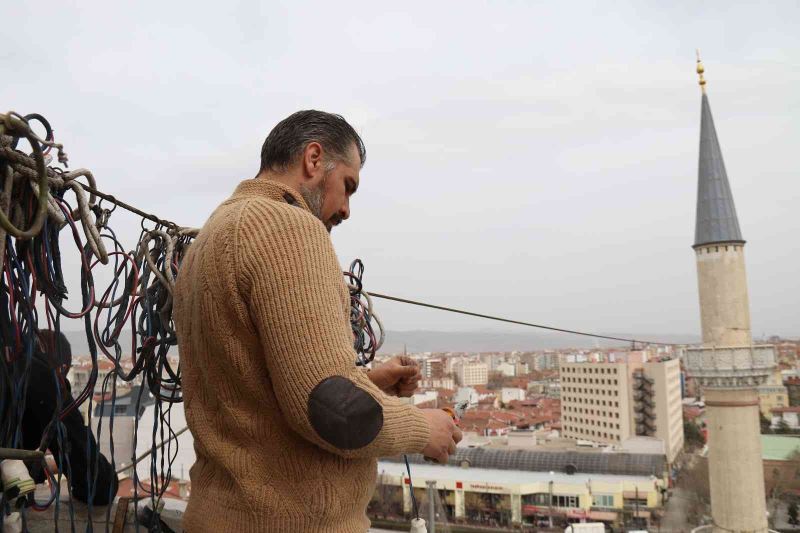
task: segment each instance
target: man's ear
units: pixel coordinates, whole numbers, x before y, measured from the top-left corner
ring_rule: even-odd
[[[303,154],[303,171],[305,178],[312,179],[324,172],[323,165],[323,150],[321,145],[317,142],[310,142],[305,148]]]

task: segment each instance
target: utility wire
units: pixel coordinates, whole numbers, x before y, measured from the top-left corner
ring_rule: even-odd
[[[619,337],[609,336],[555,327],[488,315],[464,310],[416,301],[372,292],[368,295],[379,298],[434,309],[503,322],[570,334],[610,340],[614,340],[633,343],[658,345],[667,346],[678,346],[678,344]]]

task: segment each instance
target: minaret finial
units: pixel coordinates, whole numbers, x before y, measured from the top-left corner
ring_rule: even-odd
[[[699,77],[699,84],[703,93],[707,90],[705,89],[706,81],[703,75],[705,70],[699,54],[699,49],[696,51],[697,55],[697,66],[696,70]]]

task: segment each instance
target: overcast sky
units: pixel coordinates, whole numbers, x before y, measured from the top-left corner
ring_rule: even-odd
[[[394,9],[381,2],[127,2],[9,2],[3,8],[3,45],[0,49],[0,108],[48,116],[67,148],[72,166],[92,168],[101,189],[183,225],[200,225],[241,180],[256,175],[261,142],[275,123],[298,109],[315,108],[343,114],[363,136],[369,152],[350,220],[334,231],[333,240],[344,267],[356,256],[366,263],[366,289],[565,327],[617,333],[700,334],[693,242],[701,97],[695,73],[695,48],[702,50],[712,108],[745,240],[754,334],[800,335],[800,185],[797,150],[800,126],[800,5],[795,1],[733,6],[731,2],[539,3],[404,2]],[[387,328],[456,330],[494,327],[492,323],[377,301]],[[117,212],[110,220],[130,248],[139,232],[138,220]]]

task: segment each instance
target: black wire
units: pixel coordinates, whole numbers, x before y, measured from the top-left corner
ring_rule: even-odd
[[[364,295],[362,282],[364,270],[364,265],[360,259],[355,259],[351,264],[349,270],[344,272],[345,278],[348,284],[351,303],[350,320],[354,343],[354,349],[357,354],[356,366],[365,366],[372,362],[379,347],[379,342],[376,337],[373,325],[373,318],[368,301]]]
[[[407,455],[404,454],[403,456],[405,463],[409,481],[409,488],[412,501],[413,510],[415,518],[419,519],[419,511],[417,502],[416,497],[414,491],[412,479],[411,477],[410,466]]]
[[[531,327],[564,333],[603,339],[643,344],[667,346],[679,346],[678,344],[610,336],[603,335],[549,326],[489,315],[448,307],[381,294],[369,291],[369,295],[378,298],[434,309],[481,318]]]

